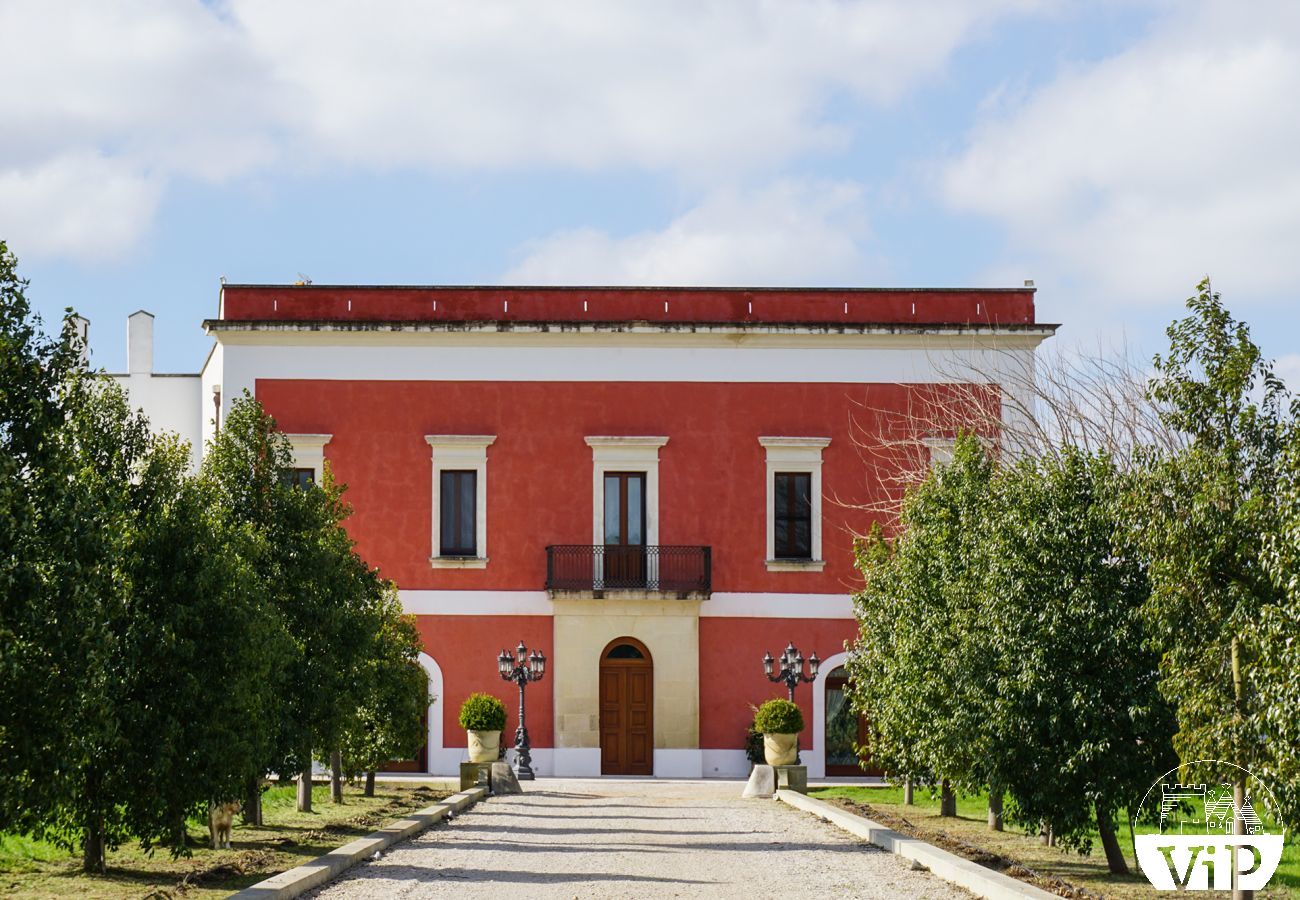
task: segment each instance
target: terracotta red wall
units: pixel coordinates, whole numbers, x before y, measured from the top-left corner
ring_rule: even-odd
[[[820,289],[485,287],[413,287],[226,285],[222,290],[223,319],[251,321],[405,321],[626,322],[852,324],[1025,324],[1034,322],[1034,289]]]
[[[592,542],[592,452],[585,435],[667,435],[670,441],[660,452],[660,544],[711,545],[714,591],[849,592],[859,583],[851,555],[852,534],[866,532],[872,517],[854,506],[884,497],[881,474],[871,469],[858,442],[882,426],[871,409],[907,410],[909,387],[899,385],[656,383],[518,383],[258,380],[257,396],[287,433],[332,433],[325,451],[337,478],[348,486],[346,498],[355,510],[347,525],[364,557],[404,589],[540,590],[544,588],[547,544]],[[757,440],[760,435],[830,436],[833,442],[823,453],[825,571],[819,573],[770,573],[765,568],[766,488],[765,452]],[[496,434],[488,453],[488,568],[480,569],[431,569],[431,454],[425,434]]]
[[[418,616],[417,626],[427,652],[439,664],[444,680],[443,692],[434,707],[443,717],[444,747],[464,747],[467,739],[458,722],[459,706],[470,693],[481,691],[495,695],[505,703],[508,715],[502,742],[512,747],[517,724],[518,691],[514,683],[503,681],[497,671],[496,655],[503,649],[513,650],[522,639],[530,650],[539,650],[549,658],[553,656],[552,621],[549,616]],[[527,712],[530,743],[537,747],[553,747],[553,694],[549,680],[545,678],[527,687]]]
[[[737,748],[743,745],[746,729],[752,721],[751,705],[756,706],[771,698],[788,696],[784,683],[771,683],[763,672],[762,657],[765,650],[777,658],[791,640],[806,658],[814,651],[822,660],[844,651],[845,641],[851,641],[856,633],[855,620],[744,618],[702,617],[700,621],[700,747],[707,749]],[[807,730],[813,727],[812,684],[802,684],[795,690],[795,700],[803,712]],[[811,733],[806,731],[805,746],[811,746]]]

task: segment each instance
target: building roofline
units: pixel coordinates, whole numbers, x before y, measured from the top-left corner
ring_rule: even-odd
[[[1004,293],[1012,292],[1036,293],[1036,286],[990,287],[872,287],[703,285],[600,285],[578,284],[567,285],[483,284],[384,284],[314,283],[310,284],[276,283],[227,283],[221,285],[222,289],[349,290],[382,291],[387,290],[414,291],[563,291],[694,292],[793,293]]]
[[[811,330],[824,333],[927,334],[977,334],[1020,333],[1052,335],[1061,325],[1050,323],[911,323],[773,322],[717,322],[628,320],[604,321],[541,320],[537,321],[503,320],[446,321],[440,320],[323,320],[289,319],[255,320],[205,319],[202,323],[205,332],[394,332],[555,333],[602,332],[653,333],[691,332],[700,333],[779,333]]]

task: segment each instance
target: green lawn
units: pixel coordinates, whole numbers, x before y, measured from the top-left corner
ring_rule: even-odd
[[[71,896],[113,898],[173,897],[206,898],[223,897],[276,873],[304,863],[321,854],[375,830],[386,821],[427,806],[452,793],[454,789],[399,782],[379,782],[374,799],[363,797],[359,788],[346,790],[343,806],[331,804],[327,786],[313,789],[313,813],[297,813],[294,786],[273,787],[264,794],[264,826],[257,829],[237,824],[232,834],[232,850],[211,851],[206,822],[191,821],[189,831],[195,846],[192,857],[173,859],[165,848],[146,855],[134,842],[108,854],[108,874],[99,877],[80,872],[80,856],[23,835],[0,834],[0,895],[26,900]]]
[[[1003,834],[987,830],[987,798],[982,795],[957,798],[957,819],[939,817],[938,798],[919,788],[915,793],[913,806],[902,805],[902,787],[844,786],[812,789],[809,795],[840,805],[892,827],[938,844],[971,857],[982,851],[1011,859],[1030,870],[1106,896],[1122,898],[1147,898],[1164,896],[1154,890],[1136,868],[1127,826],[1120,830],[1120,842],[1132,871],[1128,877],[1109,876],[1097,833],[1092,831],[1093,849],[1087,857],[1071,851],[1043,846],[1039,838],[1008,828]],[[1268,888],[1258,896],[1300,900],[1300,844],[1290,835],[1279,867]],[[1138,833],[1153,833],[1153,828],[1138,828]],[[1212,892],[1199,893],[1203,897],[1217,896]],[[1040,885],[1050,890],[1050,884]]]

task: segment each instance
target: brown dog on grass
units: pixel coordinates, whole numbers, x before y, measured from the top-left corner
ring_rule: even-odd
[[[221,804],[211,804],[209,822],[213,849],[231,849],[231,834],[234,816],[242,810],[242,804],[238,800]]]

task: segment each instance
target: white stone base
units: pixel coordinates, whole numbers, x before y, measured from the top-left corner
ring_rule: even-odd
[[[746,778],[750,773],[751,765],[744,750],[730,749],[705,749],[700,751],[702,758],[702,777],[735,778]]]
[[[601,752],[599,748],[556,748],[551,751],[553,755],[553,775],[560,777],[601,777]]]
[[[653,775],[658,778],[703,778],[702,761],[702,751],[695,749],[656,749],[653,753]]]

